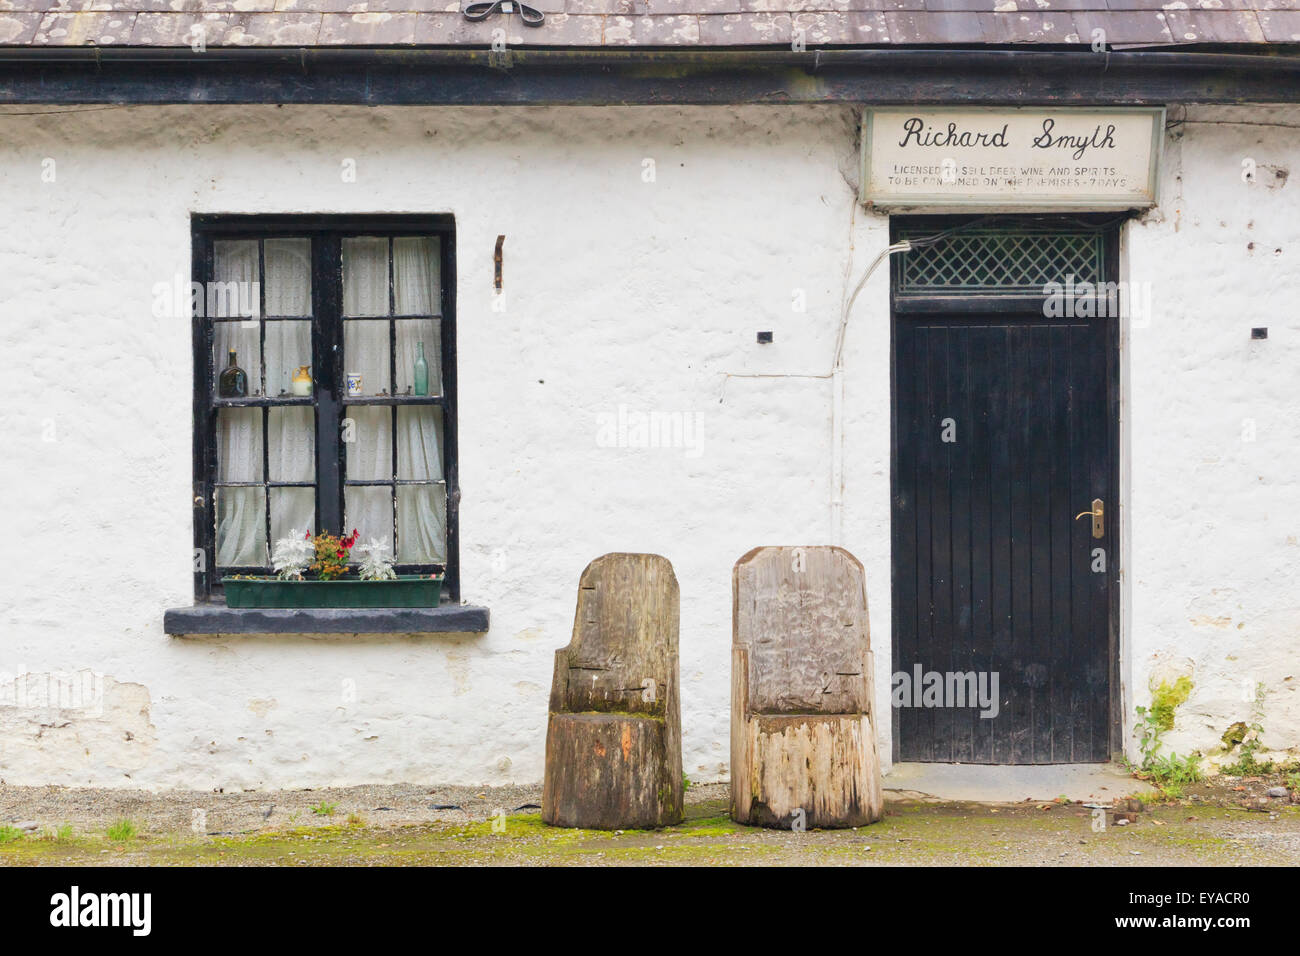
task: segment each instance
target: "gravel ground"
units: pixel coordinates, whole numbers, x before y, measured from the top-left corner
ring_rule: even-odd
[[[308,790],[226,793],[198,791],[168,791],[160,793],[130,790],[0,786],[0,824],[35,823],[42,829],[70,824],[76,833],[100,832],[119,819],[129,819],[143,832],[231,835],[263,832],[267,829],[334,826],[356,813],[370,826],[384,827],[436,822],[462,824],[485,820],[499,809],[535,813],[541,802],[541,786],[473,787],[435,787],[401,784]]]
[[[545,827],[539,820],[539,787],[466,788],[407,785],[235,794],[0,787],[0,824],[36,824],[30,833],[0,830],[0,865],[665,865],[848,865],[1223,866],[1300,864],[1300,806],[1285,798],[1259,803],[1270,781],[1226,781],[1177,802],[1147,806],[1123,827],[1090,806],[1067,802],[991,804],[926,801],[891,793],[882,822],[856,830],[796,833],[737,826],[727,815],[728,785],[693,785],[687,795],[687,820],[681,825],[654,831],[602,832]],[[134,822],[138,835],[126,840],[107,838],[108,825],[123,818]],[[60,826],[71,827],[71,834],[51,838]]]

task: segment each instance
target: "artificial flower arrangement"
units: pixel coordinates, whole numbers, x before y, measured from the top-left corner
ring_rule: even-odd
[[[272,564],[278,579],[289,581],[307,581],[306,575],[312,574],[316,580],[327,581],[338,579],[350,570],[349,559],[354,548],[365,556],[358,569],[359,579],[369,581],[392,580],[396,578],[392,561],[386,558],[387,545],[373,538],[365,545],[357,546],[358,531],[354,528],[349,536],[336,536],[323,532],[313,536],[310,531],[302,532],[294,528],[289,535],[277,541],[272,554]]]
[[[365,555],[358,569],[359,577],[363,580],[374,581],[393,580],[397,577],[392,562],[384,556],[388,549],[384,543],[373,538],[365,544],[357,546],[356,550]]]
[[[398,575],[387,553],[390,546],[374,538],[358,546],[359,531],[339,536],[295,529],[275,543],[271,556],[274,578],[239,575],[221,578],[228,607],[264,608],[437,607],[441,600],[443,574]],[[353,567],[352,558],[354,550],[361,560]]]

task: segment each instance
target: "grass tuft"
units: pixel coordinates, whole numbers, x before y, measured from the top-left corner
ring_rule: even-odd
[[[109,840],[113,842],[126,842],[136,837],[138,829],[135,823],[128,819],[121,819],[109,826],[106,832]]]

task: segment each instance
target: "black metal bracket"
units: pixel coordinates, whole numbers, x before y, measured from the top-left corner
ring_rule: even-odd
[[[508,15],[517,10],[525,26],[538,27],[544,23],[545,15],[542,11],[518,0],[477,0],[466,5],[462,11],[466,19],[475,22],[484,20],[493,13],[499,12]]]

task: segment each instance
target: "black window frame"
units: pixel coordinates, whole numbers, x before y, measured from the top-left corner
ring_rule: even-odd
[[[218,411],[224,407],[264,407],[307,405],[315,410],[316,529],[343,533],[345,462],[340,431],[346,405],[377,404],[398,407],[405,404],[433,405],[442,409],[447,538],[442,603],[460,602],[458,440],[457,428],[455,221],[452,214],[386,215],[193,215],[191,219],[192,280],[206,290],[214,275],[214,241],[304,238],[312,240],[312,369],[314,388],[310,401],[266,397],[232,400],[216,398],[215,325],[206,312],[192,317],[194,386],[193,401],[193,490],[195,555],[194,586],[196,603],[225,603],[216,561],[215,496]],[[441,292],[441,396],[420,401],[391,395],[385,400],[349,401],[344,393],[342,295],[342,239],[359,236],[437,236],[440,240]]]

